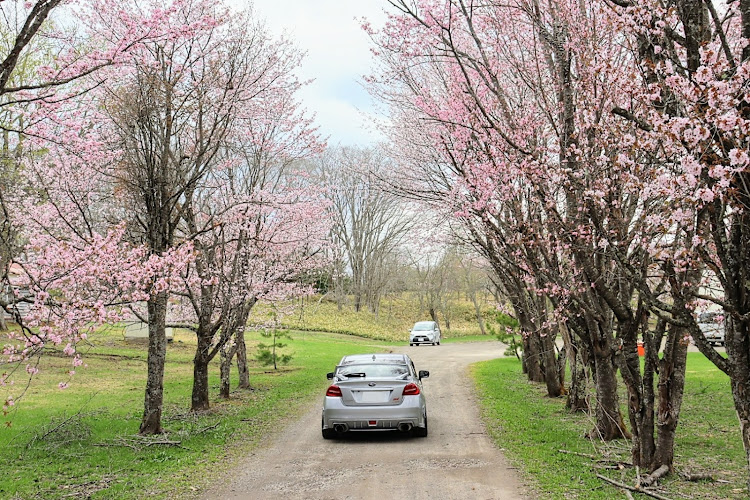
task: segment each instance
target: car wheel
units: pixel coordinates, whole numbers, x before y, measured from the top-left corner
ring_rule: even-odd
[[[322,428],[322,437],[325,439],[332,439],[336,437],[336,433],[333,429],[327,428]]]
[[[417,437],[426,437],[428,434],[427,417],[425,417],[425,421],[424,422],[425,426],[423,427],[414,427],[414,435]]]

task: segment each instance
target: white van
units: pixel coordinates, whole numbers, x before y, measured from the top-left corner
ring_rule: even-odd
[[[436,321],[421,321],[414,324],[410,332],[410,338],[409,342],[410,346],[425,344],[440,345],[441,337],[440,329]]]
[[[704,334],[707,340],[710,345],[719,345],[724,346],[725,342],[725,325],[723,320],[723,316],[721,312],[704,312],[699,314],[698,319],[698,326]]]

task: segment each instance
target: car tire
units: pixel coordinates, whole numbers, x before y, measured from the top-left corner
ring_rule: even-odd
[[[332,439],[336,437],[337,437],[337,433],[333,429],[327,428],[322,428],[322,435],[323,439]]]
[[[425,422],[424,420],[425,426],[423,427],[414,427],[413,432],[414,430],[414,436],[419,437],[427,437],[428,433],[427,417],[425,415]]]

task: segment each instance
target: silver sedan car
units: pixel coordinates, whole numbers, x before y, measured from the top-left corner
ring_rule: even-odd
[[[322,418],[322,436],[326,439],[337,437],[349,432],[362,431],[390,431],[397,430],[405,433],[410,432],[417,436],[426,437],[428,432],[426,403],[421,380],[429,376],[429,372],[425,370],[416,371],[412,360],[405,354],[377,354],[345,355],[337,366],[335,371],[327,374],[332,383],[327,390],[323,403]]]

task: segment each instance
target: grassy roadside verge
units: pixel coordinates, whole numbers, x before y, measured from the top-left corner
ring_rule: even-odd
[[[294,355],[290,364],[277,371],[252,364],[251,370],[252,391],[236,391],[229,401],[213,400],[211,411],[197,415],[188,412],[191,387],[194,345],[185,333],[169,346],[165,380],[165,401],[163,423],[169,433],[152,439],[140,438],[136,435],[142,412],[146,354],[145,346],[123,344],[117,331],[100,336],[84,358],[87,366],[79,368],[68,390],[60,391],[56,386],[70,368],[70,359],[52,354],[44,358],[40,377],[10,414],[4,416],[0,436],[0,449],[6,465],[0,478],[0,498],[186,498],[192,496],[217,476],[241,454],[261,444],[284,419],[298,414],[303,405],[320,394],[327,382],[325,375],[344,354],[383,350],[387,344],[370,340],[307,332],[293,332],[285,351]],[[213,366],[210,385],[215,396],[218,386],[218,366]],[[248,340],[251,346],[262,339],[251,336]]]
[[[591,417],[566,412],[564,399],[546,399],[544,388],[529,382],[521,372],[520,363],[514,359],[498,359],[472,365],[472,374],[477,385],[483,416],[493,439],[537,491],[535,497],[543,499],[605,499],[622,497],[622,491],[607,484],[596,477],[597,473],[631,485],[635,483],[635,471],[631,468],[607,469],[614,462],[599,462],[581,455],[591,455],[608,459],[629,461],[629,442],[605,443],[588,441],[583,434],[593,426]],[[689,353],[685,394],[676,441],[676,475],[662,481],[662,494],[670,498],[746,499],[744,453],[740,439],[727,378],[699,353]],[[688,482],[680,479],[679,473],[686,471],[711,473],[722,482]],[[620,392],[622,401],[625,388]]]

